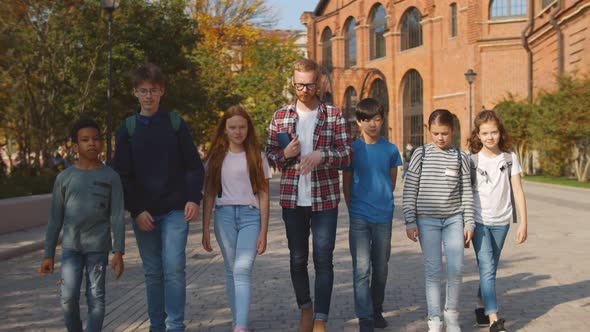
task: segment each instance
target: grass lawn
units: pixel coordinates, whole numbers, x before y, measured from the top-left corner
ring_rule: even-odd
[[[590,182],[580,182],[573,178],[559,177],[548,176],[536,175],[528,175],[522,178],[527,181],[544,183],[560,185],[590,189]]]

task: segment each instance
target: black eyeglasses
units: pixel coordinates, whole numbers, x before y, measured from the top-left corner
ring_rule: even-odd
[[[161,89],[151,88],[153,89],[146,89],[140,88],[142,89],[135,89],[135,92],[142,97],[144,97],[148,96],[148,94],[152,96],[158,96],[162,93]]]
[[[317,88],[317,83],[293,83],[293,85],[297,91],[303,91],[305,87],[308,91],[313,90]]]

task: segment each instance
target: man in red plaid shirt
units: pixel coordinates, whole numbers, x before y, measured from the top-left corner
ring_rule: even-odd
[[[346,130],[346,123],[339,109],[320,100],[316,95],[319,76],[319,67],[313,60],[301,59],[294,63],[292,83],[297,97],[295,102],[276,111],[270,124],[267,151],[267,156],[281,171],[280,198],[290,253],[290,265],[291,277],[301,315],[298,331],[324,331],[328,317],[333,283],[333,253],[335,242],[338,208],[340,197],[338,168],[346,166],[350,163],[351,148]],[[309,253],[309,241],[310,229],[313,236],[313,255],[315,270],[315,299],[312,305],[307,265]]]

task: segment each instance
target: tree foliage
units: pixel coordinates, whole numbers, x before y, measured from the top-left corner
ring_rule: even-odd
[[[579,181],[588,181],[590,165],[590,76],[581,76],[567,75],[558,78],[558,88],[554,91],[541,91],[534,104],[530,105],[524,101],[517,100],[510,95],[497,105],[498,112],[508,130],[516,140],[520,151],[533,149],[539,152],[540,167],[544,174],[555,176],[569,175],[571,169]],[[523,158],[520,153],[519,157],[527,161],[531,159]]]
[[[517,154],[520,161],[521,161],[524,174],[531,174],[531,157],[529,131],[529,120],[531,116],[532,106],[523,100],[518,100],[514,95],[510,94],[496,105],[496,110],[505,127],[513,139],[515,144],[515,151]]]
[[[272,21],[272,10],[261,0],[164,0],[160,1],[122,0],[113,14],[112,62],[113,66],[113,130],[137,108],[130,81],[131,71],[148,61],[158,64],[168,77],[162,108],[180,113],[188,122],[199,145],[205,143],[221,112],[232,104],[243,103],[253,115],[259,134],[263,134],[272,111],[286,101],[283,90],[289,75],[288,66],[296,57],[294,45],[260,31],[260,25]],[[45,167],[56,148],[66,144],[71,122],[80,117],[92,117],[105,126],[107,78],[107,16],[97,0],[14,0],[4,3],[0,11],[0,146],[16,147],[26,166]]]

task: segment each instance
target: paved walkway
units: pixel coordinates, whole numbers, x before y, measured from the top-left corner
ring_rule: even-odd
[[[590,266],[588,256],[588,240],[590,236],[590,191],[537,184],[527,182],[525,186],[530,220],[529,239],[525,245],[514,245],[514,228],[510,231],[498,275],[498,289],[502,315],[507,318],[509,331],[590,331]],[[36,272],[42,257],[41,250],[0,262],[0,331],[63,331],[62,314],[58,297],[59,264],[54,275],[41,279]],[[298,314],[290,281],[288,251],[277,199],[278,178],[272,180],[272,205],[268,252],[258,257],[255,264],[253,298],[251,309],[251,327],[258,331],[296,331]],[[383,331],[426,331],[426,306],[424,293],[422,259],[418,245],[406,239],[398,208],[396,215],[385,307],[385,315],[391,326]],[[187,271],[187,300],[186,321],[189,331],[228,331],[231,323],[225,297],[223,262],[217,246],[212,254],[204,252],[200,244],[200,223],[194,223],[189,237]],[[107,310],[104,331],[147,331],[148,327],[142,269],[132,231],[128,228],[125,261],[126,270],[121,280],[116,281],[109,272],[107,290]],[[348,225],[346,211],[341,207],[335,254],[335,281],[328,331],[356,331],[357,322],[354,318],[354,309],[351,274],[351,261],[348,249]],[[473,252],[470,248],[466,253],[461,315],[463,331],[488,331],[473,327],[472,312],[478,277]],[[0,236],[0,244],[7,242],[10,236]],[[401,208],[399,197],[395,204]]]

